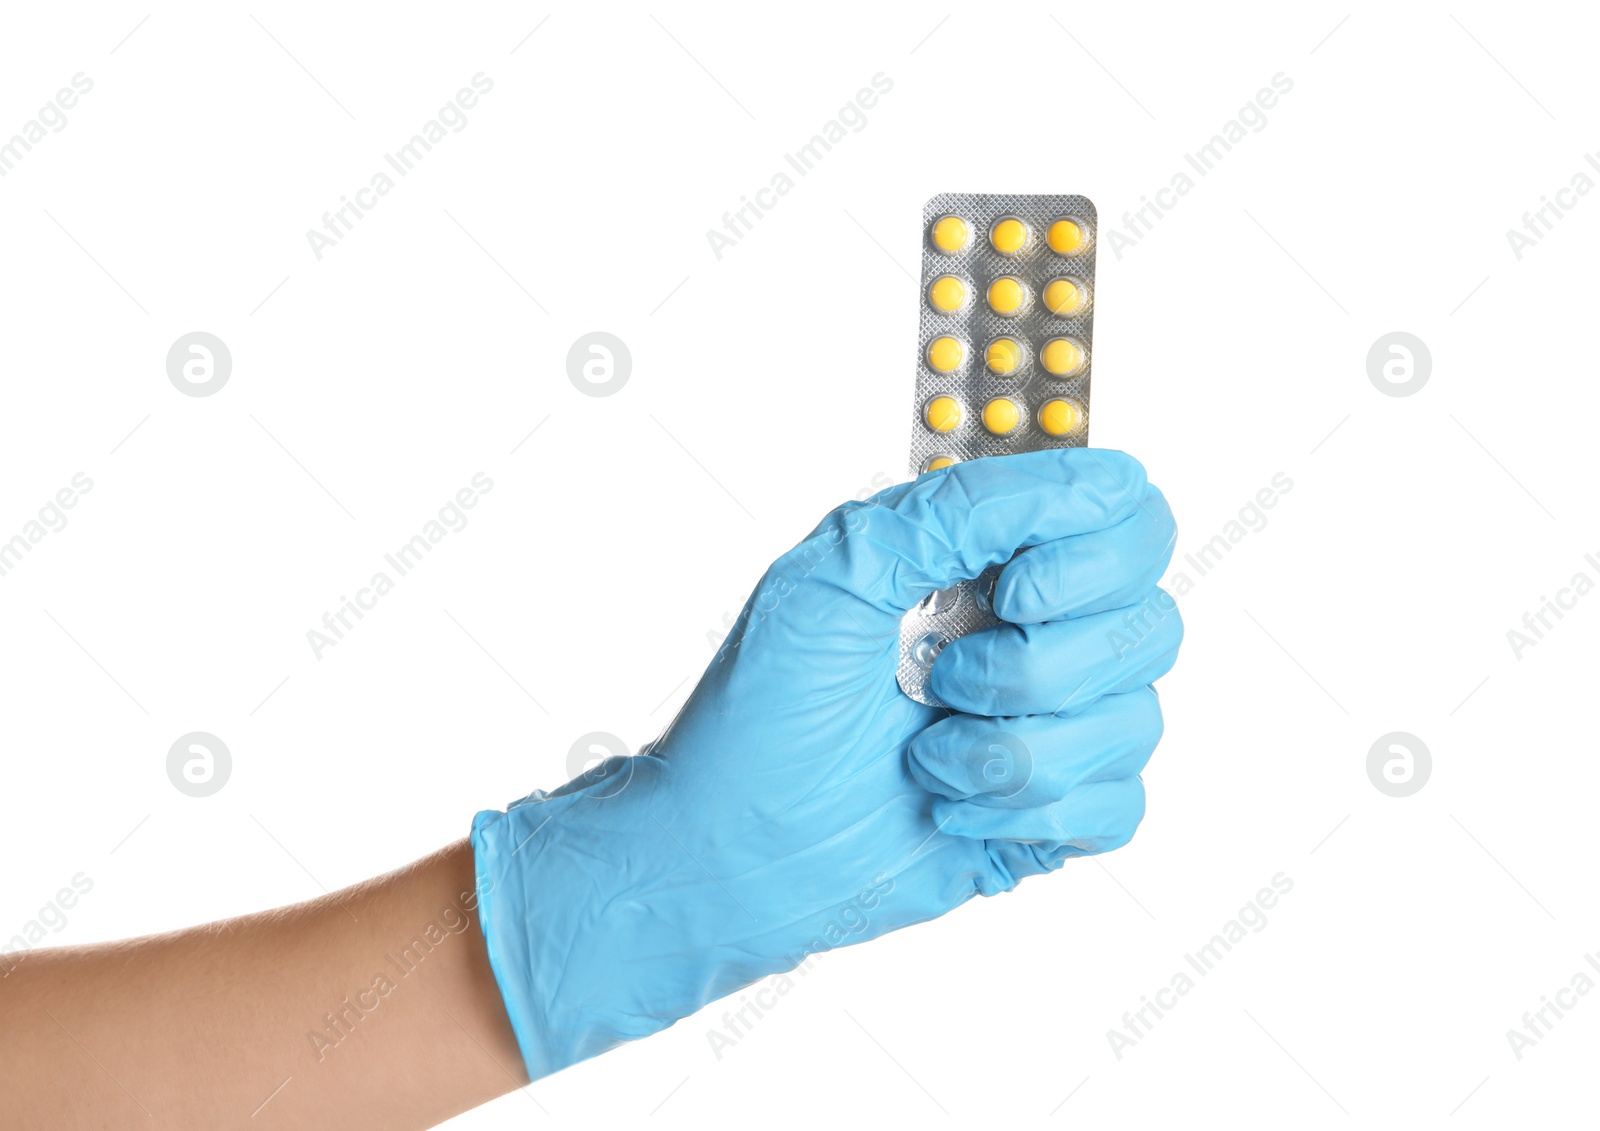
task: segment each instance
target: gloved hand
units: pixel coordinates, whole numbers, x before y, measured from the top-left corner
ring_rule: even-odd
[[[940,916],[978,894],[995,895],[1074,856],[1116,849],[1131,837],[1145,809],[1139,774],[1162,733],[1154,681],[1173,665],[1183,629],[1173,600],[1157,588],[1176,536],[1168,505],[1133,458],[1108,450],[1065,449],[969,461],[834,509],[808,538],[769,568],[692,695],[664,733],[631,758],[612,758],[553,792],[536,791],[507,810],[478,813],[471,830],[488,955],[531,1078],[537,1078],[664,1027],[765,976],[792,969],[810,955]],[[926,595],[1013,558],[999,578],[992,601],[1004,623],[949,643],[932,667],[931,686],[959,714],[915,703],[896,684],[900,619]]]

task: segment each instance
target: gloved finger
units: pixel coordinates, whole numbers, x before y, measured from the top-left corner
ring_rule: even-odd
[[[1036,844],[1003,840],[992,840],[985,845],[988,855],[998,868],[1012,879],[1008,891],[1024,878],[1058,870],[1069,857],[1086,855],[1085,851],[1067,846],[1054,847]]]
[[[908,748],[908,765],[913,778],[927,791],[952,800],[972,800],[975,804],[999,808],[1029,808],[1056,802],[1084,783],[1134,777],[1145,767],[1162,734],[1162,718],[1158,699],[1152,687],[1142,687],[1134,691],[1104,696],[1079,714],[1064,718],[1048,714],[995,719],[957,713],[920,731]]]
[[[1104,695],[1130,691],[1154,681],[1173,667],[1182,636],[1182,624],[1175,600],[1156,587],[1137,605],[1062,621],[1031,625],[999,624],[956,639],[942,649],[930,672],[930,688],[954,711],[987,716],[1078,714]]]
[[[973,839],[1027,842],[1050,848],[1072,847],[1087,853],[1106,852],[1128,843],[1145,815],[1145,793],[1138,776],[1110,781],[1090,782],[1074,788],[1065,798],[1048,805],[1025,809],[999,809],[977,805],[971,801],[936,800],[931,813],[937,825],[945,834]]]
[[[1022,879],[1059,870],[1067,859],[1095,854],[1106,849],[1095,848],[1085,849],[1067,845],[1053,846],[1037,843],[993,839],[985,842],[985,849],[1000,880],[995,884],[995,892],[1013,890]],[[995,893],[985,890],[986,895]]]
[[[1115,526],[1041,544],[1019,554],[1000,573],[993,595],[993,608],[1000,619],[1019,624],[1039,623],[1130,606],[1157,584],[1170,562],[1176,539],[1176,527],[1167,501],[1156,487],[1148,486],[1137,510]]]
[[[1012,880],[1004,890],[1011,890],[1024,878],[1059,870],[1067,859],[1092,855],[1118,848],[1122,844],[1108,844],[1103,847],[1081,848],[1070,845],[1052,846],[1035,843],[1001,840],[989,840],[985,846],[988,855],[998,870]]]
[[[1020,549],[1117,525],[1137,511],[1149,491],[1143,467],[1129,455],[1114,451],[1071,447],[968,461],[837,508],[797,547],[773,564],[756,596],[756,611],[762,612],[762,593],[769,593],[773,612],[799,588],[818,594],[843,591],[897,619],[929,593],[977,576],[988,566],[1006,562]],[[803,601],[788,603],[808,615],[816,613]]]

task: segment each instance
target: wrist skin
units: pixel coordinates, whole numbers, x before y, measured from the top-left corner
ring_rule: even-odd
[[[8,954],[0,960],[0,1126],[62,1129],[131,1127],[275,1129],[333,1124],[345,1131],[428,1127],[526,1084],[523,1066],[488,960],[479,920],[470,844],[465,839],[394,872],[303,904],[144,938]]]

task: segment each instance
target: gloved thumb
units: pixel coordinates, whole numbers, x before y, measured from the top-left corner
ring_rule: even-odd
[[[756,595],[758,612],[775,612],[786,602],[797,615],[810,615],[840,593],[857,602],[856,616],[898,620],[929,593],[978,576],[985,568],[1008,561],[1019,549],[1114,526],[1137,511],[1149,489],[1143,466],[1129,455],[1113,450],[1067,448],[972,460],[888,489],[864,501],[848,503],[832,511],[805,540],[773,564]],[[759,609],[764,591],[772,609]]]

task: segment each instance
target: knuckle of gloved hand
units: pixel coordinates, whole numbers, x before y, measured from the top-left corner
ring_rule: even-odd
[[[907,755],[908,765],[913,778],[921,788],[936,795],[953,800],[963,800],[973,795],[961,771],[958,754],[963,742],[959,721],[963,716],[955,716],[919,733],[908,746]]]
[[[1131,658],[1145,660],[1175,649],[1183,637],[1183,624],[1176,600],[1160,586],[1150,589],[1139,602],[1124,609],[1119,617],[1114,618],[1108,632],[1108,640],[1116,660],[1123,661]]]
[[[1112,801],[1087,828],[1080,829],[1065,842],[1088,854],[1106,853],[1122,847],[1131,841],[1144,817],[1146,807],[1145,794],[1141,778],[1135,776],[1113,783],[1103,783],[1103,787],[1111,793]]]
[[[1034,551],[1023,551],[1021,555],[1012,561],[1001,573],[993,598],[993,605],[996,615],[1006,620],[1025,620],[1061,604],[1063,578],[1058,571],[1042,567],[1040,557],[1029,557]]]
[[[1152,753],[1164,735],[1165,719],[1161,708],[1159,695],[1152,685],[1146,685],[1141,691],[1141,698],[1144,705],[1147,741],[1149,747]]]
[[[935,692],[958,707],[977,713],[992,714],[1005,713],[1003,705],[1010,701],[1019,672],[996,658],[1000,648],[999,633],[1007,631],[1021,633],[1026,630],[1017,626],[1002,625],[973,636],[960,638],[942,651],[935,662],[930,679]]]
[[[1138,752],[1146,761],[1154,752],[1163,736],[1165,722],[1158,695],[1153,686],[1148,684],[1129,694],[1134,708],[1129,728],[1131,734],[1137,735],[1136,744]]]
[[[1159,585],[1152,588],[1152,600],[1159,609],[1165,611],[1171,622],[1170,631],[1174,642],[1181,640],[1184,630],[1183,618],[1175,597]]]
[[[1122,801],[1107,830],[1106,845],[1101,851],[1109,851],[1123,846],[1130,842],[1144,818],[1146,811],[1146,796],[1141,777],[1136,776],[1123,781]]]
[[[1048,626],[1036,624],[1003,624],[995,628],[992,646],[986,650],[985,679],[993,684],[1010,689],[1021,698],[1031,701],[1048,698],[1061,679],[1059,660],[1051,646],[1051,634]]]
[[[1138,762],[1139,772],[1150,764],[1150,758],[1155,757],[1155,748],[1162,743],[1162,735],[1166,730],[1166,720],[1162,716],[1162,708],[1150,686],[1146,684],[1143,691],[1149,691],[1150,707],[1141,711],[1142,716],[1134,743],[1134,756]]]
[[[1144,490],[1144,496],[1141,500],[1143,511],[1154,518],[1159,528],[1165,533],[1175,533],[1176,529],[1175,519],[1168,500],[1162,490],[1154,484],[1147,483]]]
[[[1124,452],[1101,449],[1067,449],[1071,451],[1082,451],[1091,462],[1083,478],[1082,486],[1100,500],[1107,513],[1126,514],[1142,503],[1150,488],[1146,470],[1141,462]]]

